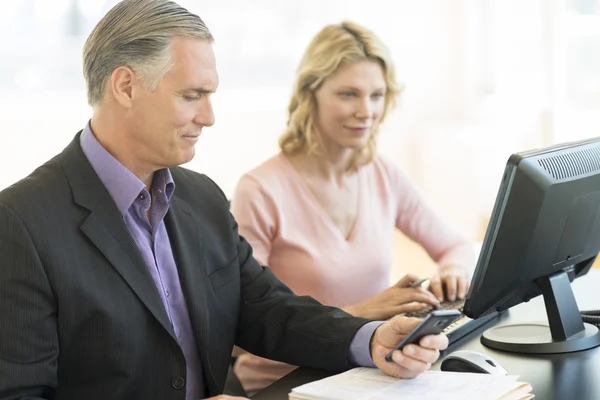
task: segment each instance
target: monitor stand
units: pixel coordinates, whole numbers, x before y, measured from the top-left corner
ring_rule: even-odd
[[[572,290],[570,281],[567,273],[562,271],[553,275],[538,279],[537,283],[543,294],[549,324],[543,323],[529,323],[500,326],[492,328],[483,333],[481,340],[482,344],[490,348],[512,352],[541,354],[574,352],[589,349],[600,345],[600,332],[597,327],[583,322]]]

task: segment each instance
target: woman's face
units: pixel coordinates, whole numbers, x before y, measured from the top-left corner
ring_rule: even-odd
[[[377,62],[369,60],[363,60],[342,65],[335,73],[325,80],[319,89],[315,93],[317,105],[317,113],[315,121],[316,128],[322,139],[324,145],[327,150],[359,149],[365,146],[373,133],[385,109],[385,103],[386,83],[381,65]]]

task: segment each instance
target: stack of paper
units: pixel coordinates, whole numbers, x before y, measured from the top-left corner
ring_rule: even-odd
[[[289,395],[290,400],[384,400],[389,399],[420,400],[526,400],[535,397],[530,393],[532,388],[529,384],[516,381],[518,377],[514,375],[505,376],[497,375],[474,373],[427,371],[414,379],[397,379],[386,375],[378,369],[368,368],[356,368],[340,374],[294,388]]]

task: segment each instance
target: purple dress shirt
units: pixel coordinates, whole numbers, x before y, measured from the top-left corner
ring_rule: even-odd
[[[196,400],[204,397],[206,392],[203,384],[201,362],[187,306],[182,290],[177,269],[168,235],[163,221],[169,207],[169,200],[174,191],[175,187],[170,171],[166,169],[157,171],[154,175],[150,194],[146,189],[145,184],[103,148],[94,136],[88,123],[82,133],[80,139],[82,150],[101,181],[108,191],[123,216],[125,223],[139,250],[155,284],[171,323],[186,361],[186,400]],[[151,212],[148,219],[147,212],[152,202]]]
[[[168,235],[164,223],[164,218],[169,208],[169,200],[176,189],[169,169],[163,169],[155,172],[150,193],[146,190],[145,184],[102,147],[93,134],[88,122],[80,137],[80,144],[85,155],[122,214],[127,227],[138,247],[152,277],[174,330],[186,361],[186,400],[196,400],[204,397],[206,393],[202,378],[203,374],[197,345]],[[370,341],[375,329],[383,322],[375,321],[362,326],[353,339],[349,349],[349,361],[357,366],[375,367],[370,352]],[[146,213],[152,203],[151,213],[149,220]]]

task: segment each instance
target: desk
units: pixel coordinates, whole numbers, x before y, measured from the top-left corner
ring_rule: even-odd
[[[486,329],[495,325],[546,320],[545,310],[542,296],[512,308],[508,313],[499,319],[461,339],[445,351],[440,359],[454,350],[464,349],[476,351],[488,354],[502,364],[510,374],[519,375],[521,380],[531,383],[536,399],[545,400],[595,400],[600,399],[600,347],[580,352],[548,355],[522,355],[494,350],[487,348],[480,343],[480,335]],[[253,400],[265,400],[288,399],[288,394],[293,387],[332,375],[326,371],[304,368],[299,368],[252,397]],[[591,270],[587,275],[574,281],[572,285],[580,310],[600,309],[600,270]],[[432,370],[439,370],[440,360],[432,366]]]

